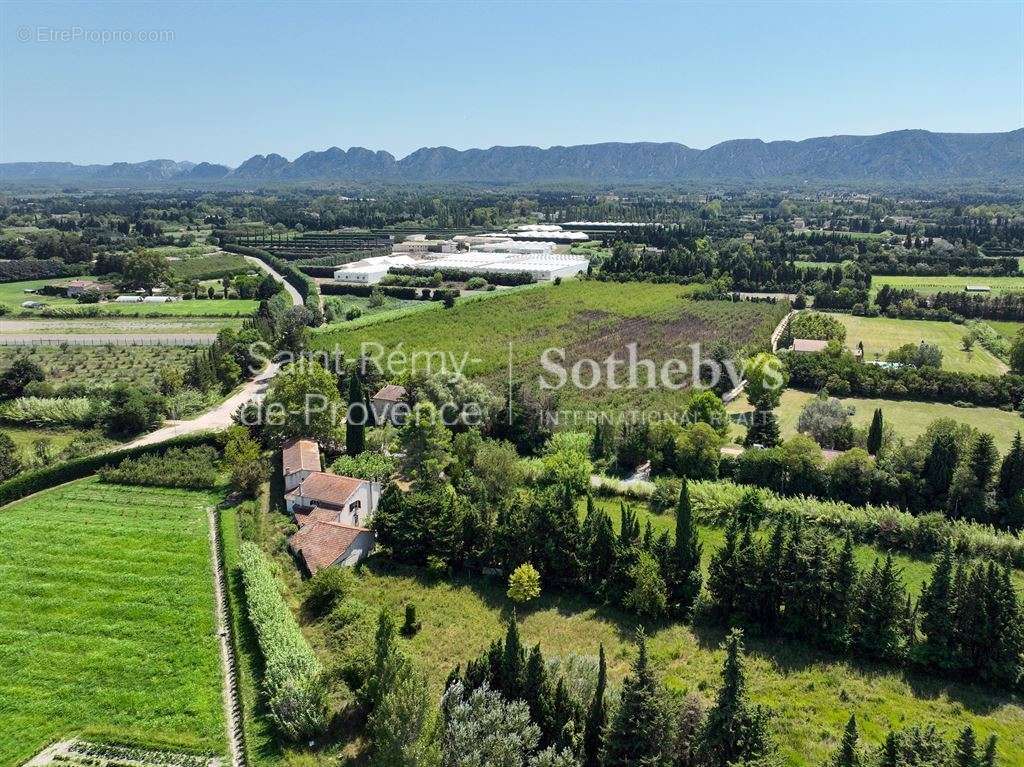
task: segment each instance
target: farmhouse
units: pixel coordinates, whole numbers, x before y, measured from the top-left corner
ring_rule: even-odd
[[[390,423],[396,426],[400,425],[403,419],[397,409],[398,405],[405,400],[406,389],[398,385],[390,384],[383,387],[371,397],[371,407],[376,424]]]
[[[91,280],[73,280],[66,286],[65,293],[68,298],[76,298],[87,292],[92,291],[99,293],[111,292],[114,288],[113,284],[105,283],[101,283]]]
[[[286,492],[284,497],[287,509],[301,529],[289,538],[288,547],[311,576],[324,567],[334,565],[353,566],[371,551],[374,543],[374,534],[367,526],[371,519],[381,492],[380,484],[351,477],[346,477],[323,472],[317,444],[310,440],[296,440],[286,443],[282,451],[282,467]]]

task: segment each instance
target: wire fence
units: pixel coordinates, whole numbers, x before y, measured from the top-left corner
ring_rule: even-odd
[[[33,347],[66,346],[158,346],[165,347],[182,346],[195,347],[211,345],[216,338],[216,334],[199,334],[173,335],[167,334],[153,335],[97,334],[66,334],[49,336],[0,336],[0,346]]]

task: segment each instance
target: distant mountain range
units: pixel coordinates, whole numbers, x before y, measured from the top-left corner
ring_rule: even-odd
[[[277,154],[254,155],[234,169],[224,165],[163,160],[105,165],[78,165],[62,162],[0,163],[0,182],[117,186],[299,183],[312,181],[482,183],[626,182],[641,183],[690,182],[763,182],[777,180],[840,183],[953,183],[961,181],[1024,182],[1024,128],[1004,133],[960,134],[905,130],[870,136],[834,136],[795,141],[730,140],[700,151],[678,143],[605,143],[543,149],[531,146],[460,150],[443,147],[418,149],[401,160],[386,152],[355,147],[346,151],[336,147],[321,151],[310,151],[291,161]]]

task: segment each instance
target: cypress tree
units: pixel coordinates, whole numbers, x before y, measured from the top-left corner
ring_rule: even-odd
[[[953,761],[954,767],[979,767],[975,735],[970,725],[967,725],[957,740],[954,750]]]
[[[749,447],[756,445],[761,445],[765,447],[774,447],[780,444],[780,430],[778,420],[774,410],[768,409],[755,408],[751,417],[751,423],[744,440],[744,446]]]
[[[890,731],[883,746],[881,756],[879,762],[879,767],[900,767],[899,750],[896,736],[894,732]]]
[[[843,546],[836,559],[830,576],[828,588],[829,597],[827,606],[831,613],[828,625],[828,641],[835,648],[844,650],[850,643],[851,616],[856,592],[857,567],[854,558],[854,548],[852,536],[847,532]]]
[[[991,734],[987,740],[981,760],[981,767],[996,767],[997,763],[997,738],[995,734]]]
[[[951,545],[947,542],[937,561],[930,580],[923,588],[918,607],[921,618],[921,629],[925,636],[925,641],[920,651],[927,662],[946,668],[951,666],[953,649],[954,625],[952,580],[953,566]]]
[[[872,455],[877,455],[882,445],[883,429],[883,415],[880,408],[876,408],[874,412],[867,436],[867,451]]]
[[[1024,449],[1022,445],[1021,434],[1017,431],[1014,440],[1001,465],[996,490],[997,499],[1004,505],[1010,503],[1024,488]]]
[[[676,507],[675,530],[675,537],[666,578],[669,588],[670,609],[678,616],[683,617],[688,616],[700,591],[702,579],[700,565],[702,550],[692,512],[687,480],[683,478]]]
[[[890,555],[887,555],[883,565],[876,559],[870,572],[861,585],[858,596],[854,629],[856,646],[863,652],[874,657],[893,660],[901,658],[907,642],[906,623],[905,592],[901,585]]]
[[[346,452],[352,456],[357,456],[365,450],[365,426],[367,418],[367,413],[363,412],[365,405],[365,396],[362,384],[357,371],[353,370],[349,382],[348,400],[349,404],[346,422]]]
[[[727,767],[733,763],[761,759],[769,754],[771,747],[768,730],[768,712],[763,707],[752,705],[747,696],[741,631],[734,628],[725,641],[726,657],[722,672],[722,685],[718,692],[715,703],[706,717],[701,737],[703,762],[710,767]]]
[[[858,734],[856,724],[855,716],[852,714],[846,726],[839,751],[834,761],[835,767],[859,767],[860,761],[858,750]]]
[[[602,510],[597,510],[595,514],[595,521],[593,525],[593,538],[588,551],[585,551],[585,577],[593,593],[601,595],[604,591],[604,587],[610,575],[614,571],[616,564],[618,547],[612,522],[608,514]]]
[[[599,664],[597,684],[588,712],[583,733],[583,760],[582,767],[600,767],[608,724],[608,713],[606,700],[607,674],[605,652],[602,643],[599,650]]]
[[[508,626],[502,654],[501,669],[501,690],[505,698],[510,701],[523,698],[525,653],[519,635],[516,614],[513,610]]]
[[[555,688],[552,709],[553,726],[552,733],[552,743],[560,749],[569,748],[574,749],[576,745],[575,734],[578,730],[578,725],[581,714],[578,708],[570,698],[564,677],[560,677]]]
[[[944,506],[959,459],[959,449],[953,436],[948,433],[942,433],[935,439],[923,467],[923,478],[925,486],[930,494],[933,505]]]
[[[649,666],[645,635],[640,631],[638,635],[639,653],[630,673],[623,682],[619,708],[609,729],[603,767],[634,767],[638,765],[661,765],[665,763],[669,748],[667,707],[658,682]]]
[[[540,728],[542,735],[541,742],[543,748],[553,742],[555,733],[554,723],[552,689],[539,643],[532,648],[526,664],[523,686],[523,696],[530,710],[531,719]]]
[[[722,617],[729,619],[735,612],[740,574],[738,573],[736,557],[737,551],[737,525],[735,517],[730,517],[725,533],[724,543],[712,556],[708,568],[708,588],[712,596],[715,609]]]

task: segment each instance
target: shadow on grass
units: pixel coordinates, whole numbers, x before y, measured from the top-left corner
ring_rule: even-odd
[[[970,713],[980,716],[988,715],[1004,705],[1022,705],[1021,695],[1007,691],[934,675],[918,667],[900,667],[880,661],[852,655],[840,655],[797,640],[767,634],[748,627],[744,632],[744,644],[748,656],[762,659],[783,674],[801,673],[821,664],[842,664],[869,682],[895,678],[907,685],[915,697],[924,700],[933,700],[945,697],[964,706]],[[709,651],[719,649],[731,629],[702,616],[689,626],[700,648]]]

